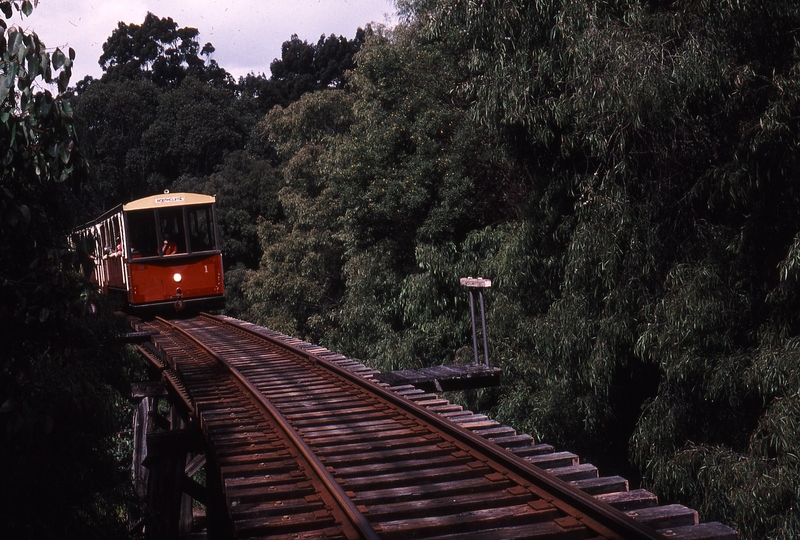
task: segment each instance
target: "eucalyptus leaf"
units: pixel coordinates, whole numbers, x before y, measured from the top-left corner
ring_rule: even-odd
[[[39,75],[41,56],[37,54],[31,56],[28,62],[27,70],[29,79],[37,77]]]
[[[13,88],[19,69],[19,64],[16,62],[10,62],[7,66],[7,70],[5,76],[3,80],[3,85],[9,88]]]
[[[37,100],[38,113],[41,117],[45,117],[49,115],[52,109],[54,102],[45,95],[44,99]]]
[[[54,69],[58,70],[64,65],[65,57],[63,53],[60,48],[56,48],[56,50],[52,53],[51,58],[52,64]]]
[[[27,77],[18,77],[17,80],[17,86],[20,91],[27,91],[30,87],[31,82],[29,78]]]
[[[23,36],[21,32],[14,28],[8,31],[8,51],[10,56],[13,57],[17,55],[19,48],[23,42]]]
[[[60,94],[66,91],[68,87],[71,74],[69,70],[64,70],[59,73],[58,80],[58,87]]]
[[[59,155],[62,163],[65,164],[69,162],[70,154],[70,143],[69,141],[65,143],[63,142],[58,145]]]
[[[19,65],[23,65],[25,61],[27,55],[30,49],[23,43],[16,49],[16,60]],[[22,35],[21,33],[18,35]]]

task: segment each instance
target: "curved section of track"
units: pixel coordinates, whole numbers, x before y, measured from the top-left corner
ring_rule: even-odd
[[[186,320],[154,322],[161,334],[155,344],[168,359],[169,370],[180,382],[185,399],[204,431],[212,459],[216,463],[236,537],[262,537],[434,539],[582,538],[656,539],[664,536],[464,428],[367,379],[346,370],[320,356],[216,317],[205,316]]]

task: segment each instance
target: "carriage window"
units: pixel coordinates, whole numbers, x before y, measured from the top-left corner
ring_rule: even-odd
[[[154,210],[140,210],[128,213],[128,236],[131,252],[133,258],[153,256],[158,255],[158,237],[156,233],[156,225]]]
[[[211,207],[209,204],[208,206],[191,207],[187,208],[187,217],[190,235],[189,247],[192,252],[203,251],[215,249],[215,239]]]

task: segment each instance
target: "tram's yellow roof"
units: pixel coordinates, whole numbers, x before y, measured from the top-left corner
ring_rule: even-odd
[[[209,204],[215,202],[215,197],[201,194],[180,192],[178,193],[166,193],[142,198],[123,205],[123,211],[129,211],[147,209],[171,207],[198,204]]]

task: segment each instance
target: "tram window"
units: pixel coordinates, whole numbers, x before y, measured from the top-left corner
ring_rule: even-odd
[[[112,231],[111,240],[111,254],[118,256],[122,256],[122,238],[120,220],[121,214],[115,214],[111,219],[111,227]]]
[[[99,231],[97,227],[92,227],[90,234],[93,244],[93,249],[92,253],[93,257],[97,259],[101,258],[102,254],[102,243]]]
[[[158,249],[158,236],[156,232],[156,224],[155,215],[153,210],[139,210],[128,213],[128,239],[133,258],[142,257],[156,256],[159,254]]]
[[[159,217],[162,237],[166,235],[177,245],[177,250],[175,253],[186,253],[186,238],[183,219],[183,208],[172,208],[159,211]]]
[[[215,240],[213,223],[212,218],[211,205],[207,206],[191,207],[187,208],[187,216],[190,233],[190,239],[189,246],[192,252],[202,251],[215,249]]]
[[[111,248],[111,244],[110,235],[108,229],[108,225],[105,221],[99,224],[100,241],[102,248],[102,257],[105,258],[110,252]]]

